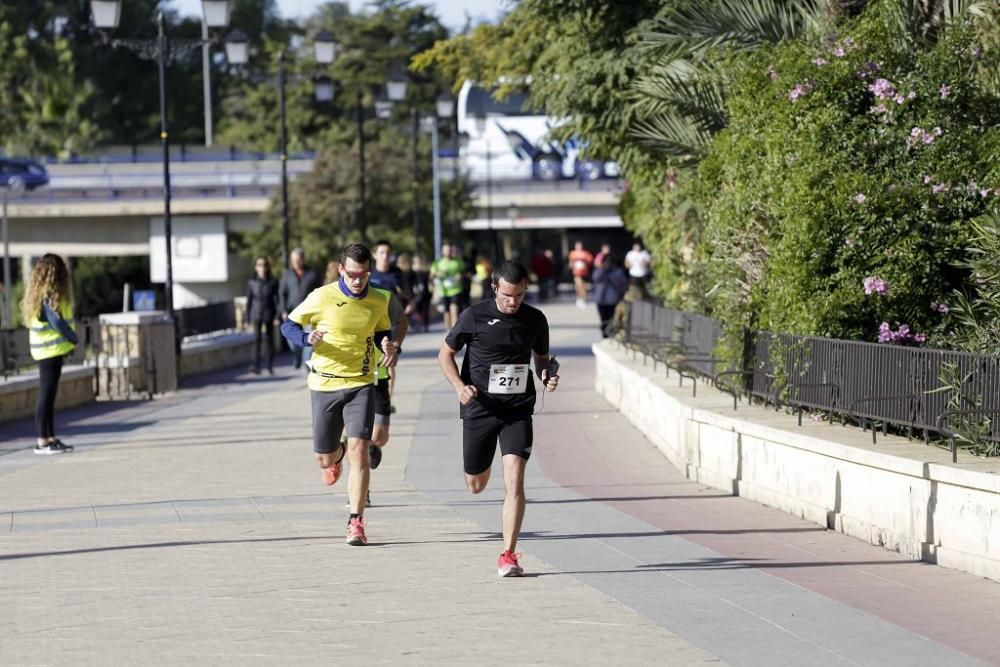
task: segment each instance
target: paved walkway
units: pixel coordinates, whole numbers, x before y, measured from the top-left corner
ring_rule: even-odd
[[[498,580],[494,566],[499,549],[499,469],[486,493],[474,497],[463,491],[457,402],[435,366],[441,332],[411,336],[405,346],[392,439],[373,481],[375,507],[368,511],[370,547],[344,546],[344,483],[323,487],[310,453],[309,406],[303,377],[286,369],[273,379],[224,372],[150,403],[98,404],[59,415],[60,433],[79,448],[72,456],[33,457],[30,423],[0,424],[0,665],[219,664],[328,664],[355,659],[371,664],[535,664],[932,665],[1000,664],[1000,585],[905,558],[686,480],[642,436],[592,392],[596,314],[561,304],[547,307],[564,384],[540,409],[528,479],[529,506],[520,548],[529,578]]]

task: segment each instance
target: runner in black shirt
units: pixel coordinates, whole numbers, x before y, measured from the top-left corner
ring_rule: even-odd
[[[543,313],[530,305],[522,305],[528,284],[528,272],[520,263],[505,261],[494,270],[492,276],[493,299],[482,301],[462,312],[439,351],[439,361],[446,377],[455,389],[461,404],[465,477],[468,490],[478,494],[486,487],[498,439],[502,455],[506,493],[503,507],[502,522],[505,549],[498,560],[499,576],[519,576],[523,574],[515,550],[525,508],[524,469],[532,448],[532,415],[536,396],[530,361],[534,357],[535,371],[547,391],[555,391],[559,376],[548,377],[549,351],[548,323]],[[466,350],[460,374],[454,357],[464,346]]]

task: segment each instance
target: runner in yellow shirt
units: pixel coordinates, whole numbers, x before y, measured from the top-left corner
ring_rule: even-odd
[[[396,363],[399,346],[392,338],[387,295],[368,287],[372,257],[368,248],[361,244],[350,244],[342,250],[339,267],[340,280],[312,291],[281,326],[282,333],[292,344],[313,346],[308,383],[311,393],[314,448],[326,484],[332,485],[339,479],[345,452],[351,467],[348,485],[350,509],[346,543],[356,546],[367,544],[363,514],[369,481],[368,445],[372,435],[374,415],[374,384],[376,380],[376,363],[390,368]],[[373,343],[383,351],[381,363],[374,360],[372,350]],[[339,440],[344,431],[348,437],[346,453]],[[313,329],[307,334],[302,328],[308,325]]]

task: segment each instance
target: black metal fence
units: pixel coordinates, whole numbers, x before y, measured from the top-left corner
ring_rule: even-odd
[[[29,335],[27,328],[17,328],[15,329],[0,329],[0,364],[5,378],[23,368],[33,366],[38,363],[30,356]],[[66,362],[72,364],[83,364],[85,359],[95,357],[100,351],[101,341],[98,318],[77,318],[76,323],[76,331],[80,342],[68,356]]]
[[[177,322],[178,336],[182,338],[232,329],[236,328],[235,311],[234,304],[232,300],[200,306],[175,310]]]
[[[176,310],[178,336],[182,338],[228,330],[236,329],[235,310],[232,300],[203,306]],[[0,329],[0,367],[5,378],[37,363],[30,355],[28,330],[24,327],[12,329]],[[112,350],[102,350],[102,341],[99,318],[77,318],[76,322],[77,332],[80,342],[66,360],[69,364],[82,364],[87,359],[96,359],[103,352],[114,355]]]
[[[885,433],[891,424],[906,429],[909,436],[921,429],[926,440],[932,432],[952,438],[953,455],[959,438],[969,439],[971,431],[980,441],[1000,443],[1000,358],[947,350],[919,348],[762,332],[745,333],[743,358],[739,362],[726,364],[715,355],[722,332],[722,323],[704,316],[668,309],[647,301],[632,303],[624,339],[633,348],[679,372],[681,382],[692,375],[704,376],[734,397],[734,410],[739,396],[751,396],[798,410],[800,425],[803,411],[812,409],[834,413],[872,427],[873,442],[876,436],[875,422],[880,422]]]

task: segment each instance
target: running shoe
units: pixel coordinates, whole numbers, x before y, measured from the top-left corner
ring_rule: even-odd
[[[341,476],[342,468],[342,463],[338,462],[327,468],[323,468],[323,482],[327,485],[332,485],[336,483]]]
[[[382,453],[381,448],[373,444],[369,446],[368,450],[370,469],[376,469],[380,465],[382,458]]]
[[[519,565],[518,560],[519,554],[513,553],[509,551],[504,551],[500,556],[497,563],[498,567],[498,573],[500,577],[518,577],[523,576],[524,572],[523,568]]]
[[[37,455],[51,455],[68,453],[73,451],[73,446],[67,445],[58,440],[41,445],[36,445],[33,452]]]
[[[365,523],[363,515],[349,520],[347,528],[346,543],[352,546],[362,546],[367,544],[367,539],[364,527]]]

